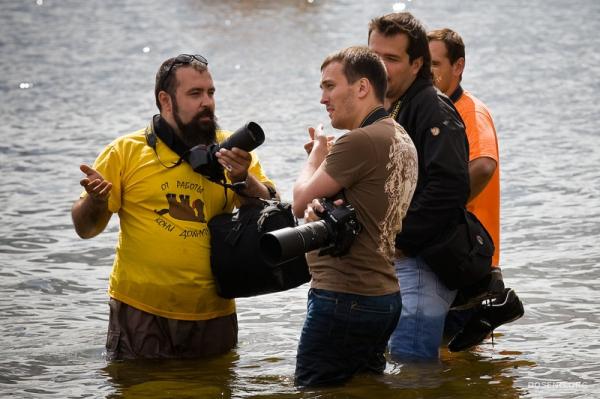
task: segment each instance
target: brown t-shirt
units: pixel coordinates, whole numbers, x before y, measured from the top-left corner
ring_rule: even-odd
[[[348,254],[341,257],[318,256],[318,251],[310,252],[307,257],[312,276],[311,287],[339,292],[370,296],[390,294],[399,291],[399,286],[393,266],[394,238],[401,229],[402,222],[411,200],[417,181],[417,154],[412,141],[404,129],[391,118],[383,118],[368,126],[350,131],[336,141],[324,162],[324,170],[343,187],[346,198],[356,211],[357,217],[363,229],[354,242]]]

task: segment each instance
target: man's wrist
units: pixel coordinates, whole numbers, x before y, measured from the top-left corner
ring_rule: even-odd
[[[246,172],[246,174],[239,177],[236,176],[236,177],[231,176],[231,181],[233,184],[242,183],[246,183],[247,185],[249,178],[249,173]]]
[[[108,205],[108,198],[102,198],[96,197],[90,194],[87,195],[89,203],[95,208],[106,208]]]

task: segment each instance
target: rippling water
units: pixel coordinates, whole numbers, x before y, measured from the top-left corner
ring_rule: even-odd
[[[181,52],[199,52],[208,57],[217,86],[217,113],[223,127],[234,129],[251,119],[264,126],[268,141],[258,149],[264,165],[289,200],[291,186],[304,158],[302,147],[308,125],[329,120],[319,101],[319,64],[327,53],[352,44],[365,44],[368,19],[393,10],[394,2],[299,0],[146,1],[0,0],[0,119],[1,216],[0,235],[0,396],[73,398],[102,397],[439,398],[495,397],[499,398],[596,397],[600,395],[600,319],[598,313],[600,206],[600,136],[595,125],[600,118],[600,50],[597,33],[600,29],[600,3],[594,0],[468,1],[416,0],[398,3],[424,21],[428,28],[452,27],[462,34],[467,44],[467,67],[463,85],[484,100],[493,111],[500,137],[502,173],[502,264],[506,281],[517,290],[527,309],[524,318],[497,331],[494,346],[489,341],[472,353],[443,353],[440,365],[389,364],[384,377],[358,377],[342,388],[299,392],[292,385],[296,346],[304,316],[307,285],[284,293],[239,300],[240,344],[229,356],[201,361],[106,363],[102,355],[108,315],[106,288],[118,231],[116,216],[105,233],[88,242],[77,239],[70,222],[70,206],[79,193],[80,162],[92,162],[99,150],[118,135],[143,127],[154,112],[153,75],[163,59]]]

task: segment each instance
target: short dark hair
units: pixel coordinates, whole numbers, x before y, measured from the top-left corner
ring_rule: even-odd
[[[321,71],[334,62],[338,62],[342,64],[343,68],[343,72],[349,84],[351,84],[364,77],[368,80],[373,87],[377,101],[383,102],[387,88],[387,73],[383,62],[380,57],[367,47],[363,46],[353,46],[332,54],[327,57],[323,62],[321,66]]]
[[[465,46],[463,41],[460,35],[456,32],[448,28],[441,29],[430,31],[427,35],[429,41],[440,41],[444,43],[447,50],[447,55],[449,60],[452,65],[460,58],[465,58]]]
[[[155,100],[159,111],[162,111],[159,99],[159,95],[160,91],[164,91],[174,98],[179,83],[176,77],[176,70],[182,67],[191,67],[200,72],[203,72],[207,70],[207,64],[194,60],[188,63],[177,63],[176,61],[177,57],[173,57],[164,61],[158,69],[155,80]]]
[[[399,12],[397,13],[391,13],[371,20],[369,26],[369,37],[374,30],[382,34],[387,37],[399,34],[406,34],[409,42],[407,52],[411,63],[419,57],[423,57],[423,64],[416,76],[431,80],[432,76],[431,71],[431,58],[429,50],[426,30],[422,23],[409,12]]]

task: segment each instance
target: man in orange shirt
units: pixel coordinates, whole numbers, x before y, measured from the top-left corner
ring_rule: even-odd
[[[428,36],[435,86],[452,100],[464,123],[469,144],[469,159],[470,195],[466,208],[476,215],[489,232],[495,244],[495,251],[492,261],[493,271],[491,281],[480,294],[487,295],[491,294],[497,297],[490,306],[479,306],[481,301],[475,301],[476,307],[464,311],[450,311],[446,320],[446,336],[454,337],[449,344],[450,350],[463,350],[480,343],[496,326],[515,320],[523,315],[522,304],[512,289],[504,287],[499,266],[500,242],[500,174],[497,137],[492,117],[486,105],[460,86],[465,65],[465,48],[461,37],[455,32],[447,28],[429,32]]]

